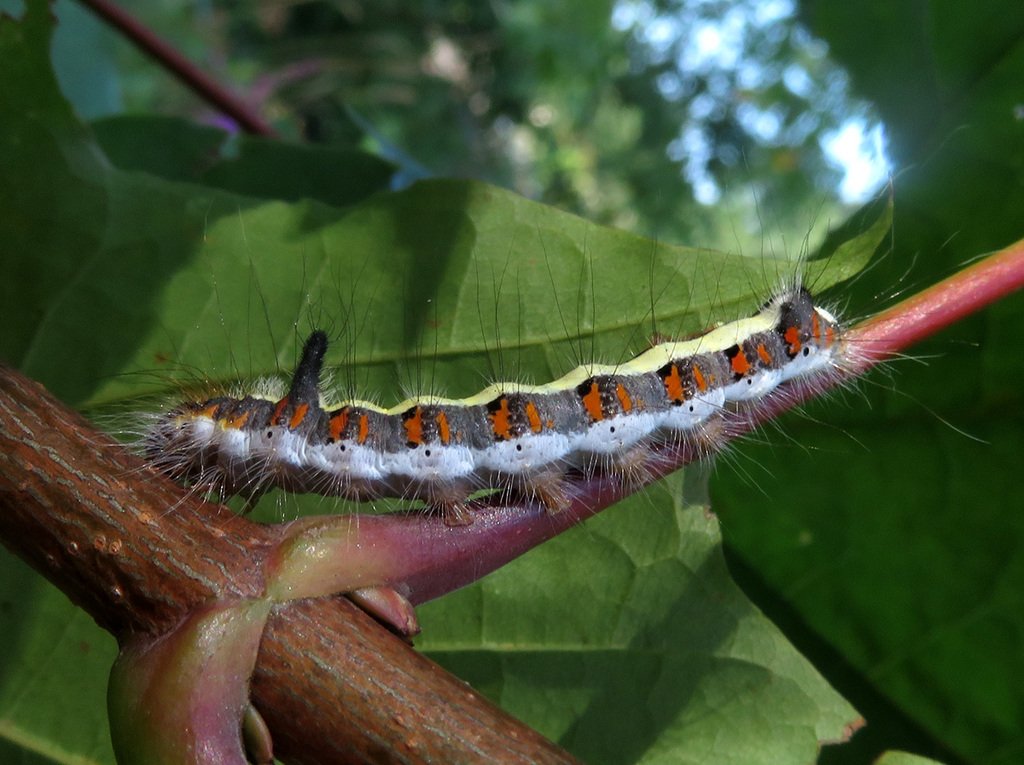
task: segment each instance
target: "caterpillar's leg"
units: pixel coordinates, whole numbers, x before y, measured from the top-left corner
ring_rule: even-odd
[[[440,511],[445,524],[450,527],[465,526],[473,523],[473,515],[463,500],[447,500],[436,505]]]
[[[567,481],[563,472],[559,470],[546,470],[529,477],[524,493],[542,503],[549,513],[554,514],[568,507],[570,500]]]
[[[624,487],[631,492],[638,490],[651,479],[650,462],[652,451],[649,445],[642,443],[638,443],[628,448],[623,452],[614,456],[605,467],[604,471],[617,477]]]
[[[470,525],[473,521],[473,516],[467,504],[467,500],[472,491],[470,485],[462,481],[455,481],[442,484],[428,485],[426,493],[426,501],[429,507],[439,512],[446,525],[452,527]]]

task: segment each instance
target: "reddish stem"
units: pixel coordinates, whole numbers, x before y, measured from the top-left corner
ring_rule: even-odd
[[[117,5],[107,0],[78,0],[118,30],[139,49],[162,65],[212,107],[234,120],[242,129],[251,134],[274,137],[277,132],[244,102],[182,55],[173,47]]]
[[[1024,239],[1019,241],[983,259],[952,276],[910,297],[893,307],[851,329],[846,337],[856,350],[855,367],[851,372],[859,374],[881,361],[992,303],[1024,287]]]

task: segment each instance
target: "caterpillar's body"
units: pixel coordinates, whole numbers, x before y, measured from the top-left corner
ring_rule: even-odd
[[[497,383],[464,400],[416,396],[388,410],[356,400],[327,408],[321,404],[319,382],[328,337],[315,330],[308,339],[286,395],[276,400],[262,396],[220,397],[182,404],[160,418],[145,436],[145,453],[159,468],[179,480],[219,490],[222,494],[256,496],[272,487],[362,500],[386,496],[417,498],[444,511],[449,522],[467,521],[462,505],[472,492],[489,488],[538,497],[554,510],[562,500],[565,475],[573,469],[615,471],[636,463],[636,455],[653,442],[698,436],[733,403],[763,398],[788,383],[835,367],[842,343],[839,324],[829,312],[815,304],[808,290],[798,286],[780,293],[749,318],[726,324],[691,340],[660,342],[622,365],[585,365],[544,386]]]

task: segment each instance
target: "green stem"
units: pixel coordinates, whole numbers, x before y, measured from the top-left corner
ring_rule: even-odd
[[[236,602],[194,612],[174,630],[158,637],[142,635],[126,640],[112,669],[108,690],[108,706],[114,750],[121,765],[245,765],[246,758],[242,740],[242,721],[249,705],[249,682],[271,603],[266,600]]]

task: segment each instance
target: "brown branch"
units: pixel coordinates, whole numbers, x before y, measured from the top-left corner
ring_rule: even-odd
[[[50,395],[42,386],[0,365],[0,538],[8,548],[29,562],[121,641],[136,633],[160,634],[179,622],[189,611],[205,603],[258,596],[264,591],[263,570],[284,527],[256,525],[224,508],[182,495],[178,487],[153,472]],[[569,763],[572,757],[444,672],[339,597],[293,602],[278,606],[269,623],[257,662],[252,700],[268,722],[281,757],[299,763],[465,761]]]
[[[52,581],[108,631],[119,637],[134,633],[160,633],[177,624],[186,612],[213,599],[256,597],[265,589],[259,565],[267,547],[274,542],[274,529],[250,523],[222,507],[212,506],[194,497],[182,498],[181,492],[151,472],[108,437],[96,431],[37,384],[0,365],[0,537],[5,545]]]
[[[252,686],[252,698],[273,732],[276,752],[290,763],[418,763],[423,762],[570,763],[576,760],[478,695],[473,689],[390,635],[376,641],[365,640],[365,634],[382,630],[346,598],[291,602],[272,617],[265,633]],[[300,727],[289,723],[288,715],[300,714],[307,723]],[[345,710],[345,714],[324,715],[325,710]],[[296,640],[295,635],[306,635],[306,642]],[[295,676],[301,678],[301,687],[296,686]],[[381,716],[382,698],[387,704]]]
[[[277,134],[268,123],[242,100],[236,96],[131,15],[110,0],[78,0],[82,4],[119,31],[141,51],[155,60],[212,107],[231,118],[245,131],[252,134],[273,137]]]

